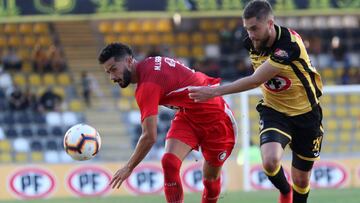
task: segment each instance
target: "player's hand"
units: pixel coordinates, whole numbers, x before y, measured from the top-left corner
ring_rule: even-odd
[[[125,166],[117,171],[114,175],[112,179],[109,184],[110,185],[112,185],[112,189],[116,189],[115,188],[119,189],[124,180],[125,180],[131,175],[132,171],[129,167]]]
[[[214,89],[215,88],[204,86],[200,87],[190,87],[188,88],[189,92],[189,97],[195,101],[196,102],[202,102],[217,96],[216,95]]]

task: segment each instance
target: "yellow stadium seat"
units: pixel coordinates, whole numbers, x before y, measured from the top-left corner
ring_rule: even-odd
[[[222,19],[217,19],[213,24],[213,28],[216,30],[223,30],[226,26],[226,24],[224,20]]]
[[[346,95],[339,94],[341,95],[337,95],[335,98],[335,101],[336,105],[342,106],[346,104],[347,101],[346,96]]]
[[[254,133],[252,134],[259,133],[259,124],[256,122],[252,122],[251,127],[251,132]]]
[[[18,54],[21,58],[23,60],[30,60],[31,58],[31,53],[29,49],[25,48],[22,48],[18,50]]]
[[[331,109],[325,108],[322,109],[323,115],[323,117],[326,118],[330,118],[332,116],[332,112]]]
[[[335,78],[341,78],[342,74],[343,76],[344,69],[342,68],[338,68],[334,70]]]
[[[190,42],[190,38],[188,34],[189,33],[181,32],[183,33],[178,33],[176,36],[176,40],[177,44],[182,45],[188,45]]]
[[[238,19],[231,19],[227,21],[229,22],[228,23],[227,28],[230,30],[234,30],[238,25],[240,20]]]
[[[333,146],[331,145],[323,145],[321,151],[323,153],[331,153],[335,151]]]
[[[7,38],[4,36],[0,36],[0,47],[3,48],[7,46]]]
[[[200,58],[204,57],[204,50],[202,46],[193,46],[191,50],[191,53],[193,57]]]
[[[126,23],[123,21],[118,21],[113,24],[113,29],[114,33],[121,34],[125,32],[126,30]]]
[[[64,88],[63,88],[60,86],[57,86],[53,87],[53,92],[57,94],[63,98],[65,98],[66,94],[65,96],[65,92]]]
[[[143,21],[143,22],[141,26],[141,31],[146,33],[153,32],[154,32],[155,25],[154,21],[150,20],[147,20]]]
[[[34,74],[30,74],[28,78],[29,84],[32,86],[38,86],[42,85],[42,83],[40,75],[38,74],[32,73]]]
[[[0,140],[0,152],[6,152],[10,152],[12,148],[11,144],[9,140]],[[3,153],[0,153],[1,154]]]
[[[76,100],[72,100],[70,103],[70,110],[76,112],[80,112],[84,110],[84,105],[80,100],[74,99]]]
[[[337,120],[333,119],[331,119],[327,120],[324,124],[325,124],[325,129],[330,130],[328,131],[333,131],[337,129],[338,125]]]
[[[332,103],[332,96],[327,94],[324,94],[324,95],[320,97],[320,102],[325,105],[327,105]]]
[[[337,107],[335,110],[335,114],[336,116],[341,118],[346,116],[347,114],[347,109],[344,107]]]
[[[12,158],[10,153],[8,152],[4,153],[0,153],[0,163],[7,163],[12,162]]]
[[[147,43],[151,45],[159,45],[161,43],[160,38],[157,34],[148,34],[147,39]]]
[[[172,30],[172,22],[169,20],[162,19],[164,20],[159,20],[156,25],[155,28],[156,31],[159,32],[165,33],[166,32],[170,33]]]
[[[132,87],[127,87],[129,88],[122,88],[121,90],[121,94],[123,97],[127,97],[130,98],[134,96],[134,91]]]
[[[8,34],[9,35],[16,34],[17,32],[17,25],[12,23],[8,23],[10,24],[5,24],[4,29],[4,33]]]
[[[30,73],[32,70],[32,63],[29,61],[25,61],[22,65],[22,71],[26,73]]]
[[[196,32],[191,35],[191,40],[192,44],[196,45],[200,45],[204,43],[204,39],[203,34],[199,32]]]
[[[19,32],[22,34],[29,34],[33,32],[33,28],[32,24],[28,23],[23,23],[19,25]]]
[[[133,33],[137,33],[141,32],[141,25],[139,21],[137,20],[131,20],[128,24],[127,28],[127,32]]]
[[[42,46],[47,47],[51,45],[52,44],[52,40],[49,36],[45,35],[43,35],[38,38],[38,43]]]
[[[203,19],[204,20],[200,20],[200,26],[199,24],[200,30],[205,31],[209,31],[214,29],[214,25],[213,20]]]
[[[335,136],[334,132],[328,132],[330,133],[326,133],[324,136],[326,137],[325,141],[326,139],[326,142],[333,143],[335,143],[336,139],[336,134]]]
[[[57,76],[57,80],[58,84],[63,86],[67,86],[71,84],[71,80],[70,76],[66,73],[61,73]]]
[[[250,119],[258,119],[258,112],[254,109],[252,109],[249,111],[249,115]]]
[[[339,136],[341,142],[344,143],[348,144],[349,143],[352,141],[352,135],[351,131],[343,131],[339,134],[340,138]]]
[[[37,34],[47,34],[49,32],[49,28],[47,24],[45,23],[35,23],[33,27],[33,32]]]
[[[357,141],[360,147],[360,131],[356,131],[354,136],[356,143]]]
[[[27,84],[26,80],[26,76],[25,78],[24,74],[20,73],[18,73],[13,76],[13,80],[15,84],[20,86],[22,87],[26,85]]]
[[[100,22],[98,26],[98,28],[99,32],[103,34],[107,34],[112,33],[113,29],[111,28],[113,28],[112,23],[105,21],[101,22]]]
[[[131,105],[131,101],[127,98],[120,98],[117,103],[117,105],[119,109],[119,110],[124,111],[130,111],[132,107]]]
[[[132,40],[132,44],[136,46],[140,46],[145,44],[146,43],[145,38],[145,36],[140,34],[135,34],[134,36],[133,34]]]
[[[331,68],[326,68],[322,70],[322,78],[323,76],[325,81],[326,80],[334,79],[335,75],[335,71]]]
[[[21,43],[20,41],[21,41],[19,37],[15,35],[11,36],[10,36],[8,40],[8,45],[15,47],[19,47]]]
[[[129,35],[125,35],[123,34],[118,37],[118,41],[125,44],[131,44],[132,41],[130,36]]]
[[[28,158],[27,153],[23,152],[17,152],[14,157],[15,162],[19,162],[20,163],[26,162]]]
[[[349,110],[349,112],[352,117],[359,118],[360,116],[360,108],[359,106],[355,106],[355,104],[351,106]]]
[[[161,38],[163,44],[169,45],[173,45],[175,43],[175,39],[173,34],[167,33],[169,34],[164,34]]]
[[[117,41],[117,37],[116,36],[111,34],[112,35],[106,35],[104,38],[104,40],[105,44],[109,44]]]
[[[355,105],[359,104],[360,102],[360,94],[353,94],[349,95],[349,100],[350,104]]]
[[[360,145],[358,144],[354,144],[356,145],[352,145],[352,152],[360,152]]]
[[[44,73],[43,80],[43,84],[49,86],[47,85],[52,85],[56,84],[56,82],[55,75],[50,73],[46,73],[45,75]]]
[[[189,57],[190,55],[190,54],[189,50],[187,46],[180,46],[176,48],[175,51],[177,57]]]
[[[41,152],[31,152],[31,160],[34,162],[40,162],[44,160],[43,153]]]
[[[219,37],[217,33],[208,33],[205,35],[206,43],[211,44],[215,44],[219,43]]]
[[[350,130],[354,128],[354,125],[351,119],[342,119],[341,122],[341,129],[344,130]]]
[[[349,152],[350,151],[349,146],[350,145],[338,145],[337,148],[336,152],[343,153]]]
[[[36,41],[35,37],[31,35],[26,35],[28,36],[24,36],[23,41],[23,45],[28,46],[26,47],[31,47],[31,48],[35,46],[36,42]]]

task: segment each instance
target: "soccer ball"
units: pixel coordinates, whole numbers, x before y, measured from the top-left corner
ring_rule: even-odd
[[[73,126],[65,133],[64,140],[64,148],[67,154],[68,154],[75,160],[83,161],[84,160],[88,160],[92,158],[99,152],[101,145],[101,139],[99,134],[95,128],[85,124],[78,124]]]

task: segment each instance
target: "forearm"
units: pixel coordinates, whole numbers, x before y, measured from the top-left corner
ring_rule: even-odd
[[[252,76],[248,76],[237,80],[231,83],[225,85],[219,86],[215,88],[215,92],[216,96],[220,96],[228,94],[237,93],[252,89],[257,87],[261,85],[262,84],[260,81],[256,81]]]
[[[143,160],[150,150],[155,143],[156,140],[148,136],[146,136],[143,134],[140,138],[135,148],[135,149],[128,162],[127,165],[130,169],[133,169]]]

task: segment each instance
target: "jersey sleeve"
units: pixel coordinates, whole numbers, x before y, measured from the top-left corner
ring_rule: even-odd
[[[274,50],[270,55],[270,58],[269,63],[273,66],[282,69],[286,69],[291,63],[293,61],[299,58],[300,54],[300,49],[299,45],[295,42],[291,42],[290,40],[287,42],[280,42],[280,43]]]
[[[137,103],[139,107],[141,115],[141,123],[147,117],[158,114],[158,107],[160,100],[160,98],[163,93],[163,89],[157,84],[151,82],[147,82],[140,85],[137,90],[135,95]]]

